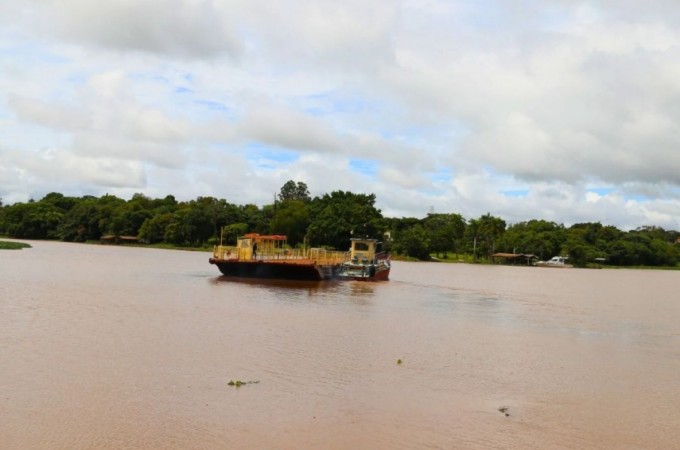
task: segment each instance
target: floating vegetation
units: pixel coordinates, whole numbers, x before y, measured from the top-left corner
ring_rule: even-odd
[[[240,387],[246,385],[252,384],[256,384],[260,382],[259,380],[251,381],[231,380],[230,380],[228,384],[229,386]]]
[[[400,358],[398,359],[397,360],[397,364],[399,365],[403,364],[403,360]]]
[[[498,411],[505,415],[507,417],[509,417],[510,416],[509,409],[508,407],[501,407],[497,409],[499,410]]]

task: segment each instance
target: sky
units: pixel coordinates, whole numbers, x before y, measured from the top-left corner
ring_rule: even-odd
[[[376,206],[388,217],[424,217],[429,213],[458,213],[469,219],[489,213],[511,224],[536,218],[561,223],[599,222],[627,229],[652,225],[680,231],[680,7],[675,0],[620,0],[582,1],[550,0],[112,0],[25,0],[0,3],[0,197],[4,205],[39,199],[51,191],[73,196],[113,194],[129,200],[135,192],[155,198],[172,194],[180,201],[210,195],[237,204],[269,205],[287,180],[306,182],[313,197],[339,190],[376,194]]]

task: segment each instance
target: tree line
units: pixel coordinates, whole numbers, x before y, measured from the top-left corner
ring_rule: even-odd
[[[226,244],[234,244],[237,237],[249,232],[287,235],[289,245],[348,249],[350,237],[365,236],[382,238],[392,253],[425,260],[434,255],[440,258],[464,258],[479,261],[490,261],[496,252],[531,254],[542,260],[557,255],[569,255],[571,263],[581,267],[597,261],[620,266],[676,266],[680,264],[680,232],[649,226],[623,232],[614,226],[597,223],[579,223],[566,228],[563,224],[536,219],[508,225],[503,219],[487,214],[468,220],[458,213],[429,214],[424,218],[386,218],[375,206],[375,195],[371,194],[336,191],[312,198],[305,183],[290,180],[283,185],[272,204],[257,206],[253,204],[240,205],[212,197],[201,197],[188,201],[177,201],[173,195],[154,199],[138,193],[127,201],[112,195],[71,197],[53,191],[38,201],[5,205],[0,201],[0,233],[14,238],[37,239],[52,239],[73,242],[100,240],[104,236],[136,236],[142,243],[197,247],[217,244],[222,237]]]

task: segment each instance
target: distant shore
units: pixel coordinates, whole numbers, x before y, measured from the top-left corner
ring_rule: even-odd
[[[475,261],[472,255],[460,254],[460,255],[444,257],[431,255],[430,257],[430,261],[435,262],[458,264],[470,264],[493,265],[509,265],[505,264],[495,263],[489,260],[480,258]],[[680,270],[680,265],[676,266],[645,266],[641,265],[631,266],[624,266],[610,265],[603,263],[593,262],[582,268],[589,269],[629,269],[652,270]],[[393,256],[393,260],[415,261],[419,261],[418,259],[409,257],[397,256]],[[530,265],[519,264],[515,265],[519,267],[534,267]]]
[[[104,243],[92,240],[84,242],[84,244],[97,245],[109,245],[174,250],[205,252],[212,252],[212,246],[194,247],[179,246],[165,243],[157,244],[144,244],[138,243],[116,244]],[[504,265],[494,263],[490,261],[482,259],[475,261],[471,255],[464,254],[460,254],[454,257],[431,256],[430,262],[435,262],[459,264]],[[680,270],[680,266],[617,266],[598,263],[592,263],[584,268],[591,269],[628,269],[651,270]],[[9,241],[0,239],[0,250],[7,249],[13,249],[32,248],[30,244],[13,240]],[[425,262],[416,258],[400,255],[392,255],[392,259],[396,261]]]

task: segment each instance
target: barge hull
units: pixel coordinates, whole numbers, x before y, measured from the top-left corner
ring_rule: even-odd
[[[258,261],[232,261],[216,260],[211,258],[210,263],[216,265],[220,271],[224,276],[250,278],[281,279],[311,280],[316,281],[334,278],[337,274],[338,266],[323,266],[312,263],[295,263],[295,264],[276,262]]]

